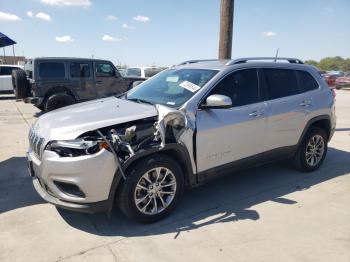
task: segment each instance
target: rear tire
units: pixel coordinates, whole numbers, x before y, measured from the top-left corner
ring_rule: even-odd
[[[25,71],[21,69],[17,69],[12,71],[12,81],[14,92],[16,99],[21,99],[25,98],[29,95],[30,91],[29,84]]]
[[[49,112],[56,109],[70,105],[71,105],[75,103],[75,99],[71,96],[65,93],[57,93],[59,94],[54,94],[52,95],[45,101],[44,106],[45,112]]]
[[[118,191],[117,201],[120,209],[127,217],[142,223],[153,223],[169,215],[175,207],[184,191],[184,176],[181,168],[173,159],[165,155],[153,155],[142,160],[130,168],[127,173],[127,179],[123,183]]]
[[[328,141],[328,137],[323,129],[316,127],[311,127],[306,134],[303,139],[300,145],[294,158],[294,167],[299,170],[305,172],[311,172],[316,170],[320,167],[323,162],[326,155],[328,146],[327,145]]]

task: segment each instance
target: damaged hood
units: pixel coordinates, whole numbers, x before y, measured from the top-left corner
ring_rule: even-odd
[[[83,133],[105,127],[128,122],[159,115],[158,114],[156,107],[152,105],[138,103],[114,97],[110,97],[108,98],[95,100],[66,107],[45,114],[39,117],[39,118],[32,127],[35,133],[44,138],[46,142],[53,140],[63,140],[74,139]]]

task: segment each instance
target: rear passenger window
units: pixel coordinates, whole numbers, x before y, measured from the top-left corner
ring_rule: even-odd
[[[60,62],[41,62],[39,65],[39,76],[42,78],[61,78],[65,77],[65,70],[64,63]]]
[[[229,75],[219,82],[219,83],[209,94],[218,94],[225,95],[231,98],[233,106],[241,106],[255,103],[259,101],[259,93],[257,73],[256,69],[244,69],[246,70],[241,70],[233,73]]]
[[[297,73],[299,80],[300,90],[301,92],[305,92],[313,90],[318,89],[319,86],[317,82],[310,73],[303,71],[298,70]]]
[[[264,75],[267,91],[268,99],[270,100],[279,98],[294,95],[299,93],[297,80],[295,71],[287,69],[274,69],[266,68],[268,69],[263,69]]]
[[[70,66],[70,76],[74,78],[89,78],[90,76],[90,67],[89,63],[71,63]]]

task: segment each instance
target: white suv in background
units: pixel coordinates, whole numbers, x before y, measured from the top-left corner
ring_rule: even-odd
[[[0,65],[0,93],[13,93],[12,75],[12,71],[18,69],[23,69],[23,67],[15,65]]]
[[[35,188],[43,199],[60,207],[88,212],[110,211],[115,201],[127,216],[142,222],[153,222],[162,218],[172,211],[186,187],[193,187],[219,175],[256,165],[260,165],[273,160],[290,159],[297,169],[308,172],[318,169],[326,156],[328,143],[334,133],[336,121],[335,114],[334,95],[315,67],[306,65],[294,58],[284,58],[290,63],[270,62],[260,62],[261,58],[243,58],[230,61],[188,61],[160,73],[122,95],[88,102],[53,111],[41,116],[31,129],[29,139],[28,164]]]
[[[163,69],[156,67],[128,67],[126,71],[126,75],[129,76],[138,77],[149,78],[157,74],[163,70]]]

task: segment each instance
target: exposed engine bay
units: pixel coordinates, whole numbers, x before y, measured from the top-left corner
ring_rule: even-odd
[[[54,151],[61,156],[68,157],[76,157],[84,155],[88,155],[97,153],[104,148],[114,154],[119,166],[124,162],[133,156],[141,152],[151,149],[163,149],[166,144],[175,143],[179,143],[185,146],[190,153],[193,147],[193,131],[184,112],[166,106],[156,105],[158,116],[141,119],[113,126],[106,127],[84,133],[74,140],[68,141],[52,141],[47,147],[48,150]]]

